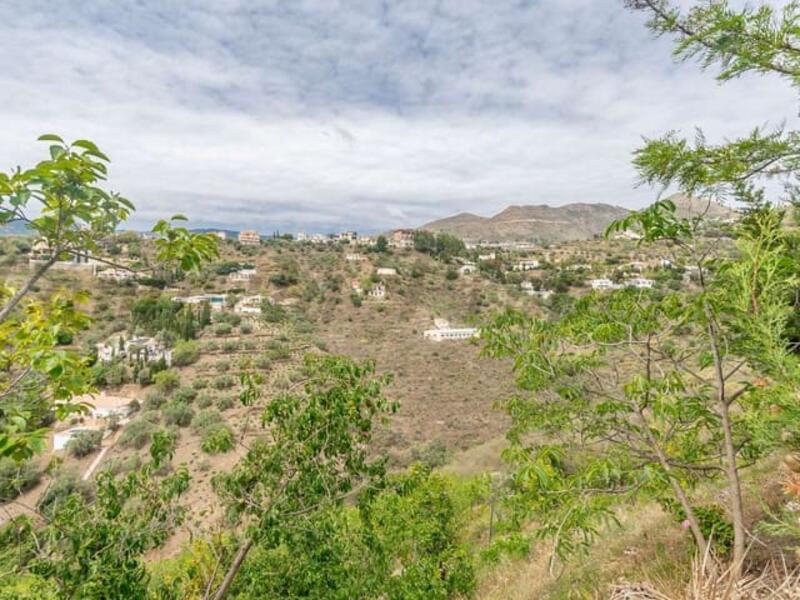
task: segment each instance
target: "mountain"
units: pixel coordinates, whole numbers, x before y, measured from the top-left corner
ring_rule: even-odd
[[[677,193],[665,199],[672,201],[676,207],[676,215],[681,218],[691,218],[701,216],[709,220],[716,221],[735,221],[739,214],[734,210],[720,203],[713,200],[690,197],[680,193]]]
[[[28,227],[27,223],[20,221],[13,221],[13,222],[0,226],[0,236],[27,236],[32,235],[32,231]]]
[[[539,242],[544,243],[588,239],[602,233],[611,222],[627,215],[629,211],[623,208],[606,204],[574,203],[556,207],[545,205],[510,206],[498,214],[488,218],[468,213],[463,213],[425,224],[420,229],[449,233],[470,242]]]

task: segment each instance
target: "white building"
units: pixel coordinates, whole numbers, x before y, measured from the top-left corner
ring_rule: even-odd
[[[112,417],[126,418],[133,412],[132,399],[125,397],[108,395],[104,392],[95,395],[91,394],[86,394],[75,399],[75,403],[81,403],[91,405],[89,414],[92,418],[99,419],[106,419]]]
[[[251,245],[256,246],[260,245],[260,235],[257,231],[253,230],[247,230],[241,231],[238,235],[238,241],[243,245]]]
[[[125,269],[112,268],[99,271],[95,274],[97,278],[109,281],[122,282],[130,281],[134,278],[135,274],[131,271]]]
[[[465,275],[474,273],[478,271],[477,265],[472,264],[468,263],[459,267],[458,271],[461,275]]]
[[[357,233],[353,231],[345,231],[335,235],[334,239],[339,242],[346,243],[351,244],[349,243],[354,243],[357,241],[358,237]]]
[[[218,239],[222,240],[226,240],[227,238],[227,233],[224,231],[218,231],[214,233]]]
[[[118,357],[127,358],[131,361],[141,359],[145,362],[156,362],[163,359],[167,365],[171,365],[171,350],[153,337],[136,337],[126,340],[123,334],[110,337],[105,343],[96,344],[98,360],[105,363],[110,362]]]
[[[593,279],[589,281],[589,282],[593,290],[606,290],[617,289],[620,287],[609,279],[605,278],[601,278],[597,279]]]
[[[264,298],[260,295],[254,295],[252,296],[245,296],[239,299],[239,300],[234,307],[234,312],[238,314],[243,314],[260,315],[262,312],[261,306]]]
[[[368,293],[368,296],[372,298],[381,299],[385,298],[386,294],[386,286],[382,283],[375,283],[372,287]]]
[[[397,276],[397,271],[395,268],[383,267],[379,267],[376,271],[377,275],[382,276]]]
[[[171,298],[172,301],[178,303],[194,305],[199,305],[204,303],[208,303],[213,311],[218,312],[224,310],[226,302],[227,296],[226,294],[201,294],[203,295],[187,296],[176,296]]]
[[[654,284],[654,280],[643,278],[633,278],[626,281],[625,284],[628,287],[632,287],[642,289],[649,289],[653,288]]]
[[[514,265],[513,270],[516,271],[525,271],[538,269],[541,263],[536,259],[521,259]]]
[[[449,340],[460,340],[473,338],[479,336],[477,328],[449,328],[438,328],[424,331],[423,333],[424,339],[426,339],[437,342]]]
[[[393,231],[388,238],[388,243],[390,247],[397,248],[413,248],[414,244],[415,230],[411,229],[399,229]]]
[[[351,262],[361,262],[366,260],[366,257],[364,255],[357,253],[348,253],[346,254],[345,255],[345,260]]]
[[[494,252],[490,252],[490,253],[478,255],[478,261],[484,262],[487,261],[495,260],[496,258],[496,253]]]
[[[247,283],[257,274],[257,270],[254,268],[244,268],[230,273],[227,278],[229,282],[234,283]]]

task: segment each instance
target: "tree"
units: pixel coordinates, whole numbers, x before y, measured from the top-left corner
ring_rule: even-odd
[[[215,480],[216,488],[228,507],[231,517],[245,524],[244,538],[214,596],[215,600],[224,598],[254,543],[267,549],[278,547],[291,533],[308,525],[315,515],[332,506],[338,506],[363,478],[380,477],[383,472],[383,460],[370,460],[368,447],[375,422],[396,407],[382,395],[382,386],[388,382],[388,376],[376,376],[373,362],[358,363],[345,357],[307,355],[305,359],[306,378],[302,393],[282,395],[270,400],[261,418],[269,439],[257,440],[231,472],[220,476]]]
[[[105,191],[101,186],[106,176],[109,159],[89,140],[79,140],[68,144],[56,135],[43,135],[40,140],[49,143],[49,157],[30,169],[17,168],[9,174],[0,173],[0,224],[24,222],[37,236],[42,258],[28,279],[17,289],[12,289],[4,281],[0,290],[0,363],[3,367],[0,381],[0,455],[22,460],[44,448],[47,415],[62,419],[72,413],[84,411],[89,407],[71,402],[74,396],[91,391],[91,373],[88,362],[73,351],[58,347],[60,341],[86,328],[90,320],[78,307],[87,297],[86,293],[56,294],[46,299],[33,299],[29,296],[35,285],[56,261],[71,258],[91,259],[116,266],[114,262],[93,254],[100,250],[100,241],[110,235],[133,212],[133,205],[120,195]],[[195,234],[172,223],[184,217],[177,216],[155,225],[157,256],[160,264],[191,271],[217,254],[216,237],[206,234]]]
[[[178,467],[174,473],[162,478],[156,475],[159,468],[170,459],[174,451],[175,437],[168,434],[158,433],[150,449],[151,460],[141,468],[119,478],[105,470],[98,475],[95,498],[91,501],[79,493],[71,493],[51,506],[41,525],[35,527],[28,517],[20,517],[10,524],[17,532],[22,567],[28,572],[52,583],[58,598],[145,598],[149,578],[141,557],[145,552],[162,544],[185,515],[177,501],[188,485],[189,477],[185,467]]]
[[[376,239],[375,250],[376,252],[383,253],[387,252],[389,247],[387,238],[383,235],[379,235]]]
[[[798,370],[797,358],[788,351],[783,335],[791,307],[786,300],[798,283],[786,255],[785,233],[780,226],[780,214],[766,213],[740,227],[735,258],[717,258],[711,273],[706,245],[689,220],[676,218],[672,203],[661,202],[612,226],[616,230],[639,226],[647,243],[667,239],[678,245],[701,272],[702,290],[697,293],[672,292],[660,299],[648,291],[623,290],[608,294],[593,293],[577,301],[556,321],[547,321],[512,312],[498,317],[484,335],[490,355],[514,357],[520,395],[506,402],[512,419],[510,460],[515,469],[510,500],[518,525],[534,513],[539,524],[536,535],[553,538],[554,558],[564,558],[592,540],[601,522],[613,519],[612,507],[621,501],[649,497],[678,504],[699,548],[704,551],[710,536],[690,491],[700,482],[720,478],[726,483],[734,536],[733,563],[741,565],[746,539],[739,471],[782,444],[782,438],[800,439],[800,412],[794,400]]]

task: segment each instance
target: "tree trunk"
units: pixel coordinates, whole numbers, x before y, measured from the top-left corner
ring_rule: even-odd
[[[6,320],[14,309],[25,295],[29,293],[31,289],[35,284],[54,263],[57,257],[55,252],[48,260],[37,267],[33,274],[25,283],[8,301],[0,310],[0,323]]]
[[[222,582],[213,597],[213,600],[222,600],[227,594],[230,587],[242,564],[253,544],[252,539],[247,539],[245,543],[240,547],[236,554],[232,563],[228,569]]]

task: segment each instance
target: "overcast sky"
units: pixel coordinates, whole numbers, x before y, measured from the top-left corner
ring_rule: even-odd
[[[712,141],[739,134],[759,125],[796,121],[796,97],[787,84],[775,79],[749,77],[720,86],[694,63],[674,64],[669,39],[655,39],[643,26],[643,15],[627,13],[620,0],[418,0],[165,1],[160,0],[24,1],[0,0],[0,169],[32,163],[44,152],[34,138],[45,132],[92,139],[112,158],[110,185],[137,205],[136,227],[176,212],[185,212],[195,225],[289,231],[378,230],[421,223],[462,211],[491,215],[511,204],[560,204],[581,201],[640,207],[652,200],[656,191],[638,187],[629,157],[644,136],[657,136],[673,128],[692,136],[694,126],[702,126]]]

